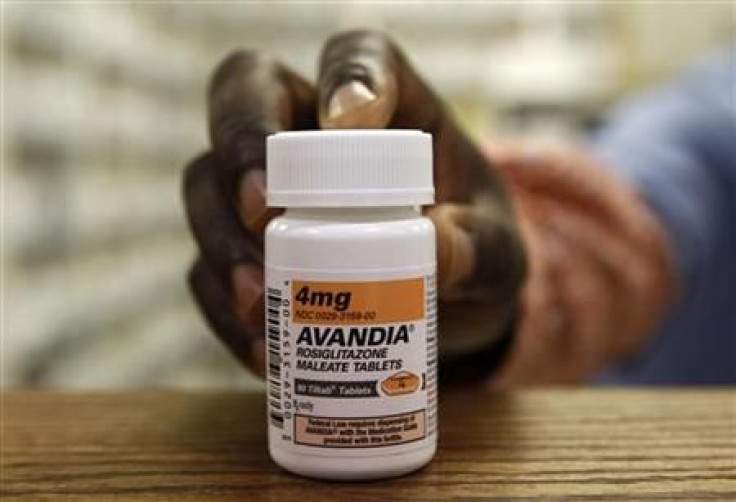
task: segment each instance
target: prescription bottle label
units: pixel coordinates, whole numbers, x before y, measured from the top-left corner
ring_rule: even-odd
[[[355,277],[323,277],[310,273],[267,267],[266,294],[267,380],[269,433],[274,446],[297,451],[307,448],[322,455],[360,454],[375,455],[378,448],[383,453],[404,451],[430,439],[436,432],[436,299],[434,269],[425,269],[403,276],[361,278]]]

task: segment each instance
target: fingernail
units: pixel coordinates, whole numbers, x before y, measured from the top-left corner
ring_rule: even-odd
[[[395,109],[395,93],[392,86],[387,84],[382,86],[382,92],[376,92],[359,81],[353,81],[342,85],[334,91],[326,106],[322,107],[320,111],[320,124],[323,129],[368,128],[383,128],[388,126]]]
[[[373,102],[376,98],[376,94],[360,81],[355,80],[342,85],[335,90],[332,95],[329,102],[327,112],[327,119],[332,120],[336,120],[345,115],[353,112],[358,108],[368,103]]]
[[[263,316],[261,305],[261,301],[263,293],[263,273],[258,266],[248,264],[239,265],[233,270],[232,277],[233,287],[236,303],[236,311],[239,319],[246,324],[256,326],[262,320]]]
[[[255,232],[263,225],[268,213],[265,196],[265,171],[258,169],[253,169],[244,175],[240,183],[239,190],[239,199],[238,203],[240,216],[241,220],[246,227]]]

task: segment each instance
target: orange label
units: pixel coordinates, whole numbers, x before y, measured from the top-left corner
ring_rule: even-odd
[[[420,381],[420,377],[408,371],[402,371],[391,376],[383,380],[380,385],[384,393],[388,395],[400,395],[412,393],[419,388]]]
[[[338,282],[304,281],[293,280],[291,294],[292,298],[292,320],[297,323],[312,324],[364,324],[402,322],[423,319],[425,312],[424,278],[418,278],[384,281]]]

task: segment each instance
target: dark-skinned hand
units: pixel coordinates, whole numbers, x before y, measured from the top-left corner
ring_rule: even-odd
[[[420,79],[403,53],[385,35],[368,31],[352,31],[329,38],[323,48],[316,85],[312,85],[287,67],[259,52],[239,51],[227,57],[214,71],[207,95],[210,149],[186,166],[183,191],[188,220],[200,253],[189,274],[190,288],[213,331],[242,363],[262,376],[264,370],[263,325],[263,235],[266,224],[281,211],[265,206],[265,136],[282,130],[388,128],[419,129],[432,134],[435,163],[436,204],[425,211],[437,228],[439,300],[441,327],[440,358],[473,351],[490,345],[505,332],[514,319],[526,269],[526,258],[509,195],[489,159],[463,133],[431,88]]]

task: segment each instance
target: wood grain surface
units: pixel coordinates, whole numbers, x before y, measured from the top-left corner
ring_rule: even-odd
[[[264,398],[262,394],[164,392],[86,394],[17,392],[3,394],[2,451],[2,500],[105,501],[279,501],[489,500],[534,499],[546,500],[705,499],[736,500],[736,390],[573,390],[532,390],[515,394],[494,394],[482,391],[446,392],[441,396],[440,449],[434,461],[425,470],[397,479],[366,483],[334,483],[309,480],[285,473],[271,462],[266,452]]]

